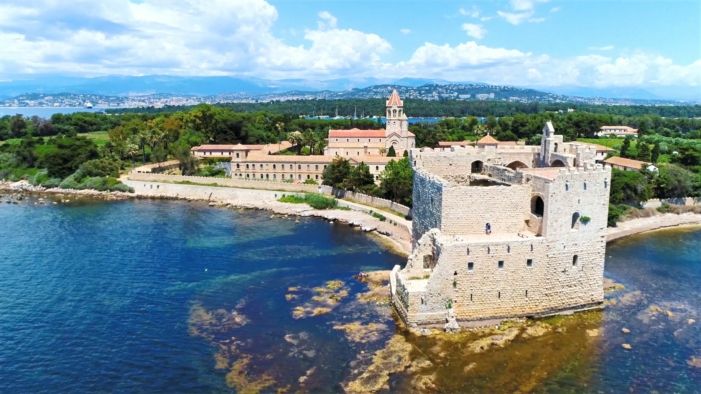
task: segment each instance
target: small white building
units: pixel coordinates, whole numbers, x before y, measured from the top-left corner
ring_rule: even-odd
[[[629,136],[638,137],[638,129],[632,128],[628,126],[617,125],[615,126],[602,126],[596,134],[598,137],[607,136],[624,137]]]

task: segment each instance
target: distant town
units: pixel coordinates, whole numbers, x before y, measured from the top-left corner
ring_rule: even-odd
[[[679,104],[681,102],[669,100],[649,100],[606,98],[593,98],[563,95],[508,86],[481,84],[426,84],[419,86],[400,86],[383,84],[341,91],[296,91],[261,93],[239,93],[208,95],[194,95],[159,93],[151,94],[105,95],[89,93],[28,93],[0,100],[0,107],[65,107],[110,108],[160,108],[168,106],[188,106],[200,104],[247,103],[319,99],[359,99],[384,98],[394,87],[406,98],[432,101],[447,100],[470,101],[501,101],[519,103],[575,103],[595,105],[628,105],[632,104],[665,105]]]

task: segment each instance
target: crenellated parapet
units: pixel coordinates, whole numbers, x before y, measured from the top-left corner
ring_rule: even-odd
[[[409,157],[414,173],[412,238],[414,250],[405,268],[392,270],[393,303],[404,321],[411,324],[441,324],[450,312],[460,321],[475,321],[557,313],[600,306],[603,301],[603,263],[611,169],[594,163],[594,148],[583,144],[564,143],[549,123],[545,128],[542,146],[502,145],[490,136],[473,145],[412,149]],[[553,166],[548,160],[560,160],[559,166]]]

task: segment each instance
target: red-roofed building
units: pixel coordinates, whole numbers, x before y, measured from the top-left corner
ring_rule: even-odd
[[[403,110],[403,103],[397,91],[394,90],[386,102],[386,129],[362,130],[355,128],[347,130],[329,130],[325,155],[338,156],[357,159],[362,156],[386,154],[392,146],[398,156],[402,156],[405,151],[415,147],[415,136],[408,129],[408,120]]]

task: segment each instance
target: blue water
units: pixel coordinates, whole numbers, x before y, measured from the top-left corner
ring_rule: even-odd
[[[309,284],[317,286],[330,279],[342,279],[356,291],[363,286],[351,279],[361,269],[389,269],[403,259],[386,252],[368,238],[345,225],[333,225],[317,219],[270,219],[270,212],[238,212],[179,202],[139,201],[61,205],[0,204],[0,392],[207,392],[228,390],[222,371],[214,370],[215,343],[188,333],[188,316],[193,305],[231,309],[244,303],[241,311],[251,321],[240,335],[248,342],[242,345],[261,353],[278,351],[286,333],[306,332],[319,348],[313,361],[284,356],[274,368],[287,368],[288,375],[277,379],[295,381],[312,362],[334,363],[352,360],[354,355],[340,333],[331,329],[327,323],[338,316],[296,320],[291,318],[291,304],[283,297],[288,286]],[[319,381],[341,381],[344,370],[335,367],[319,371]]]
[[[333,325],[356,321],[379,322],[387,326],[380,338],[388,339],[397,329],[390,315],[357,303],[354,297],[366,287],[352,278],[359,271],[388,268],[404,262],[353,228],[320,220],[272,217],[269,212],[227,210],[178,201],[86,202],[52,205],[35,204],[35,199],[0,205],[0,393],[63,392],[233,392],[240,377],[226,376],[239,360],[246,360],[244,378],[251,388],[265,376],[274,382],[259,386],[270,392],[280,388],[317,392],[341,391],[341,384],[358,366],[359,355],[370,355],[385,342],[352,343]],[[522,382],[499,383],[505,367],[512,378],[530,381],[538,372],[532,370],[533,354],[566,355],[568,359],[553,361],[559,373],[546,372],[534,387],[543,392],[701,392],[701,369],[689,365],[692,356],[701,357],[701,281],[701,231],[668,231],[633,237],[608,245],[605,274],[626,286],[624,291],[607,294],[610,305],[578,330],[556,333],[477,356],[478,372],[464,372],[463,365],[434,364],[437,371],[455,371],[456,375],[437,373],[436,389],[458,387],[460,391],[514,391]],[[341,280],[349,294],[330,313],[295,319],[292,312],[329,280]],[[414,355],[460,362],[460,355],[436,357],[418,344]],[[411,374],[397,375],[391,387],[411,387]],[[600,328],[600,337],[588,338],[583,329]],[[633,350],[622,349],[622,343],[631,343]],[[299,377],[310,375],[303,386]],[[575,348],[565,346],[576,338]],[[621,333],[623,326],[631,330],[630,334]],[[656,305],[662,312],[648,312]],[[299,294],[298,301],[285,298]]]

